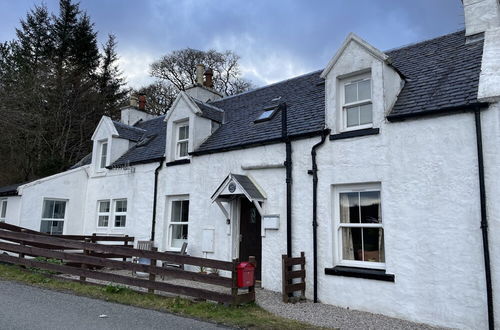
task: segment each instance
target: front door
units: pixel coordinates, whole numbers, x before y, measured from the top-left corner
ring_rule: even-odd
[[[255,271],[255,276],[256,280],[261,280],[261,264],[262,248],[261,225],[261,217],[255,205],[246,198],[241,198],[240,232],[239,257],[240,261],[248,261],[249,256],[255,256],[257,263],[257,267]]]

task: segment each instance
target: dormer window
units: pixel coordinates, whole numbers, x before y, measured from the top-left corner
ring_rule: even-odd
[[[373,122],[372,115],[371,79],[370,74],[366,74],[345,79],[342,83],[341,95],[342,105],[342,114],[343,130],[352,130],[372,127]]]
[[[176,153],[176,158],[179,159],[183,159],[188,157],[189,137],[189,122],[187,121],[185,122],[179,123],[177,126],[177,130]]]
[[[107,150],[108,145],[107,141],[104,141],[100,143],[100,154],[99,165],[99,169],[105,169],[107,161]]]

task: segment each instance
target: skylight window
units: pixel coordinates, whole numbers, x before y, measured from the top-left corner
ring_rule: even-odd
[[[278,107],[267,107],[269,108],[264,108],[263,112],[261,112],[257,119],[255,121],[256,123],[259,122],[270,120],[274,116],[278,109]]]

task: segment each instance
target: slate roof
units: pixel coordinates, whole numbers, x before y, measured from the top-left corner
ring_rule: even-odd
[[[233,178],[237,181],[248,194],[252,199],[262,200],[264,197],[257,187],[255,185],[250,179],[250,178],[244,175],[232,174]]]
[[[408,46],[398,49],[386,52],[393,64],[406,78],[406,82],[388,118],[394,118],[411,115],[420,115],[425,113],[438,112],[452,108],[459,108],[478,104],[477,95],[483,48],[483,40],[466,45],[464,30],[454,33]]]
[[[273,140],[281,139],[281,111],[274,116],[272,120],[258,123],[253,123],[265,108],[276,103],[276,98],[281,97],[280,102],[285,102],[287,106],[288,118],[288,131],[290,136],[294,136],[321,131],[324,127],[325,118],[324,103],[325,94],[323,81],[320,77],[321,70],[261,88],[234,96],[221,99],[209,103],[225,110],[225,121],[194,153],[213,151],[221,149]]]
[[[0,187],[0,196],[16,196],[18,195],[17,190],[18,187],[24,183],[18,183],[20,184],[16,184]]]
[[[482,55],[483,41],[465,44],[465,30],[386,52],[393,67],[403,75],[406,82],[388,118],[396,119],[408,116],[416,116],[453,109],[459,109],[477,104],[477,94]],[[211,102],[209,103],[225,111],[225,123],[204,142],[193,154],[202,154],[273,141],[278,141],[281,135],[281,114],[277,114],[272,120],[259,123],[253,123],[265,106],[277,97],[281,97],[280,102],[285,102],[288,110],[289,135],[293,137],[321,131],[325,123],[325,105],[324,80],[320,78],[321,70],[234,96]]]
[[[127,125],[120,122],[114,121],[113,122],[113,123],[117,131],[120,138],[126,139],[135,142],[139,141],[145,133],[146,132],[145,130],[138,127],[132,126]]]
[[[196,104],[201,111],[202,113],[202,117],[204,117],[210,119],[219,123],[223,123],[224,114],[224,110],[220,109],[213,105],[206,103],[200,101],[196,99],[191,97],[191,98]]]
[[[277,142],[281,140],[281,110],[270,120],[257,123],[254,122],[264,109],[270,105],[282,102],[286,103],[288,118],[288,133],[290,137],[304,136],[317,134],[325,128],[325,87],[320,70],[314,72],[233,96],[206,103],[193,99],[202,112],[202,116],[223,124],[192,154],[202,154],[242,148],[246,146]],[[392,120],[453,110],[458,110],[478,104],[477,94],[482,55],[483,41],[465,44],[465,31],[460,31],[444,36],[388,51],[389,63],[405,78],[405,84],[388,118]],[[140,122],[133,127],[116,122],[114,124],[121,137],[138,143],[110,166],[118,166],[156,161],[164,157],[166,132],[165,115],[151,120]]]
[[[91,164],[92,160],[92,152],[85,156],[78,162],[69,168],[71,171],[71,169],[75,169],[79,167]]]
[[[143,136],[139,139],[137,144],[131,148],[123,155],[111,165],[111,167],[129,165],[150,162],[162,159],[165,153],[166,135],[166,123],[164,122],[165,116],[163,115],[153,119],[137,123],[135,127],[143,130],[144,132]]]

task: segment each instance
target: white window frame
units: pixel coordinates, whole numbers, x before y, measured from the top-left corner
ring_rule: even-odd
[[[0,222],[5,222],[7,215],[8,200],[7,198],[3,198],[1,199],[0,200]]]
[[[99,141],[99,149],[98,162],[97,167],[99,171],[101,171],[105,170],[108,162],[109,146],[108,140],[101,140],[103,141]],[[104,146],[106,146],[106,151],[104,155],[103,154]],[[103,164],[103,160],[104,162],[104,167]]]
[[[190,129],[189,120],[182,120],[184,121],[177,122],[175,125],[175,158],[176,160],[185,159],[189,158],[189,141],[191,134]],[[188,127],[188,138],[186,139],[180,139],[180,128],[182,128],[183,127]],[[185,143],[187,146],[188,154],[184,156],[180,156],[180,145]]]
[[[128,205],[128,201],[125,197],[120,199],[114,199],[112,205],[112,218],[113,224],[112,222],[112,227],[116,229],[123,229],[127,228],[128,222],[128,218],[127,213],[129,208]],[[116,206],[118,201],[124,201],[127,203],[126,206],[126,211],[124,212],[120,212],[116,211]],[[116,216],[125,216],[125,226],[116,226]]]
[[[386,262],[375,262],[354,260],[343,260],[342,257],[343,245],[341,232],[342,228],[348,227],[353,228],[380,228],[383,230],[384,248],[386,235],[384,226],[384,222],[382,192],[382,188],[380,183],[367,183],[363,184],[354,184],[333,186],[333,196],[332,200],[333,206],[333,241],[338,243],[333,245],[334,266],[342,266],[377,269],[386,269]],[[380,210],[382,221],[376,224],[362,223],[357,224],[353,223],[341,223],[340,218],[340,193],[359,192],[376,192],[374,191],[380,192]],[[384,260],[386,261],[386,253],[384,253]]]
[[[373,109],[373,81],[370,73],[365,73],[345,78],[341,80],[340,87],[340,105],[341,103],[340,112],[340,122],[342,125],[341,131],[350,131],[364,129],[373,127],[373,120],[374,116]],[[360,106],[370,104],[372,105],[372,122],[367,124],[358,125],[349,127],[347,125],[347,108],[355,106]],[[370,99],[367,99],[349,103],[345,103],[345,87],[353,83],[366,80],[370,80]]]
[[[112,206],[111,200],[107,199],[109,200],[101,200],[97,201],[97,228],[106,228],[110,227],[110,222],[115,218],[112,218],[112,210],[113,204]],[[108,217],[108,221],[107,226],[100,226],[99,224],[99,220],[100,216],[106,216]],[[101,203],[105,203],[105,202],[109,203],[109,211],[107,212],[102,212],[100,211],[100,207]]]
[[[167,210],[167,220],[168,218],[167,227],[167,251],[180,251],[182,247],[176,247],[172,246],[172,242],[173,226],[180,225],[188,225],[188,236],[187,241],[189,238],[189,210],[188,213],[188,221],[186,222],[172,221],[172,217],[173,203],[178,202],[186,201],[190,202],[189,196],[179,196],[169,197],[167,201],[168,205]]]
[[[41,227],[42,220],[43,221],[52,221],[63,222],[63,229],[62,234],[66,233],[65,232],[65,223],[67,215],[68,201],[70,201],[66,199],[50,198],[44,198],[42,204],[42,212],[40,226]],[[64,216],[62,219],[56,218],[45,218],[43,217],[44,213],[45,203],[49,201],[65,202],[65,207]]]

